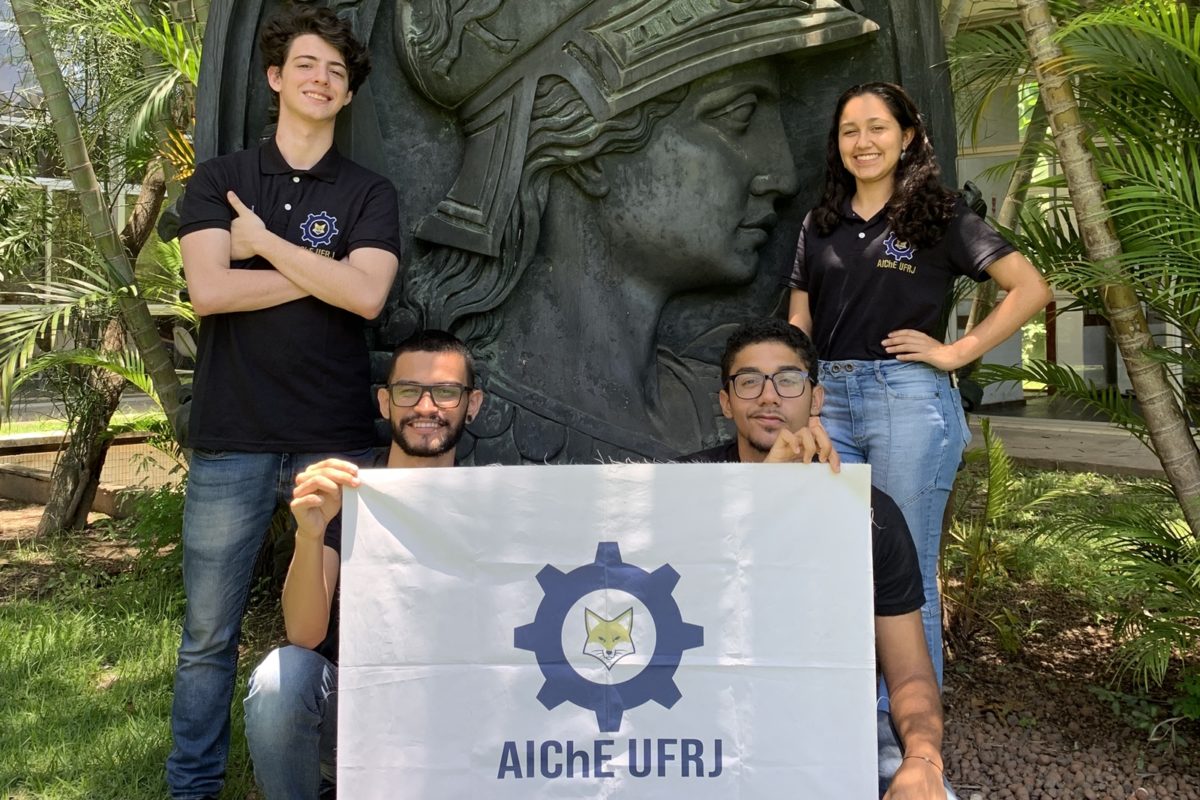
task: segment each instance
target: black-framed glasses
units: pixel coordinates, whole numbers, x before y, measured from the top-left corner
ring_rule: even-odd
[[[428,393],[433,402],[438,408],[447,409],[454,408],[459,405],[464,394],[471,389],[458,383],[422,384],[409,382],[396,382],[387,386],[391,402],[396,407],[413,407],[419,404],[423,396]]]
[[[741,372],[729,377],[727,382],[732,385],[733,394],[742,399],[753,400],[760,397],[767,382],[771,382],[777,395],[782,398],[796,398],[803,395],[810,381],[810,374],[806,371],[789,367],[769,375],[758,372]]]

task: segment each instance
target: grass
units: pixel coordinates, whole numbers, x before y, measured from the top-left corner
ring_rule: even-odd
[[[67,429],[66,422],[60,417],[46,417],[35,420],[21,420],[5,419],[0,422],[0,436],[33,433],[65,433]],[[163,416],[158,414],[134,411],[130,412],[120,411],[113,415],[112,424],[126,423],[138,420],[148,421]]]
[[[42,419],[17,421],[8,419],[0,423],[0,435],[9,435],[46,432],[65,433],[66,425],[64,420],[46,417]]]
[[[169,720],[174,667],[184,603],[177,559],[172,552],[140,558],[123,549],[112,555],[105,549],[122,543],[129,530],[110,528],[97,534],[38,545],[0,539],[0,642],[0,697],[4,697],[0,735],[0,798],[38,799],[134,800],[165,797],[164,763],[170,748]],[[278,606],[267,596],[259,596],[247,621],[235,698],[244,697],[247,674],[278,634]],[[224,798],[246,798],[253,787],[242,728],[240,703],[235,703],[232,744]]]
[[[0,537],[0,798],[15,800],[52,799],[139,800],[165,797],[164,764],[170,745],[169,720],[174,665],[183,607],[177,551],[160,546],[178,539],[180,500],[177,491],[163,488],[150,498],[134,523],[94,528],[86,535],[35,543]],[[1018,513],[995,533],[1004,563],[993,579],[996,586],[1034,586],[1079,598],[1102,617],[1112,598],[1096,545],[1044,535],[1057,531],[1065,514],[1080,510],[1101,510],[1149,481],[1016,469],[1017,490],[1035,495],[1053,487],[1071,492],[1034,511]],[[262,654],[281,639],[277,592],[259,588],[246,621],[236,698],[244,697],[246,676]],[[239,703],[233,703],[233,737],[224,799],[254,797]],[[960,485],[958,502],[966,514],[983,503],[980,466],[973,465]]]
[[[1081,538],[1066,540],[1053,534],[1060,531],[1060,521],[1080,513],[1100,516],[1128,501],[1128,495],[1141,493],[1156,482],[1142,478],[1104,476],[1092,473],[1067,473],[1015,467],[1016,492],[1025,497],[1034,498],[1053,491],[1057,494],[1048,505],[1040,505],[1020,511],[1005,520],[997,532],[1001,554],[1000,572],[1010,582],[1022,583],[1031,582],[1046,588],[1078,596],[1090,606],[1100,608],[1111,600],[1111,580],[1099,563],[1105,555],[1102,546],[1095,541]],[[957,514],[959,518],[972,513],[981,513],[986,500],[985,466],[981,461],[969,465],[956,484]],[[1179,516],[1178,506],[1165,498],[1158,511],[1165,515]],[[956,565],[953,555],[948,552],[946,569],[953,570]]]

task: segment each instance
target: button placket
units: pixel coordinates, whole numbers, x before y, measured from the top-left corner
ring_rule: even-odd
[[[298,202],[298,197],[296,192],[292,192],[293,196],[291,200],[284,203],[284,207],[285,211],[291,212],[294,206],[294,202]],[[296,189],[299,190],[299,185],[301,182],[301,178],[298,174],[291,177],[291,182]]]

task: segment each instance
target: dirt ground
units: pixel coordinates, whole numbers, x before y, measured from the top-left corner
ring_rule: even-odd
[[[1200,800],[1200,725],[1168,722],[1153,731],[1132,700],[1124,701],[1103,695],[1108,686],[1107,665],[1115,647],[1108,628],[1062,597],[1039,597],[1039,627],[1025,639],[1018,655],[1006,654],[986,635],[977,636],[946,665],[946,771],[962,800],[1036,800],[1040,798],[1067,798],[1083,800]],[[32,537],[42,508],[0,499],[0,602],[18,594],[36,594],[55,565],[24,562],[18,570],[6,553],[20,541]],[[120,545],[94,536],[85,556],[100,568],[119,571],[130,553]]]
[[[947,666],[945,699],[946,717],[945,757],[950,776],[962,800],[1032,800],[1038,798],[1200,800],[1200,724],[1169,720],[1164,713],[1151,719],[1148,705],[1110,685],[1114,644],[1109,627],[1064,597],[1035,597],[1040,626],[1024,640],[1019,654],[1002,653],[993,638],[982,634]]]

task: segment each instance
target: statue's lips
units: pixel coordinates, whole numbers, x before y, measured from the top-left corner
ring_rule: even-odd
[[[776,225],[778,221],[778,216],[772,212],[753,220],[743,221],[738,228],[740,233],[744,233],[752,238],[756,240],[756,246],[765,243],[769,237],[769,233]]]

